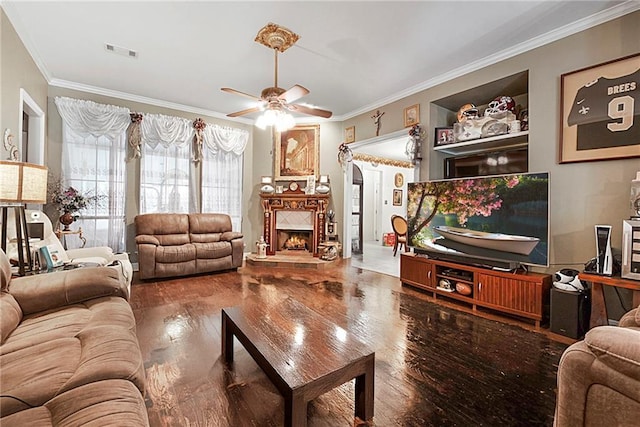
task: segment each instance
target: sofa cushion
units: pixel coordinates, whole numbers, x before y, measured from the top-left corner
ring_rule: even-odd
[[[219,242],[199,243],[195,243],[193,244],[196,250],[196,257],[198,260],[205,259],[213,259],[220,258],[228,256],[232,254],[232,245],[228,242]]]
[[[155,259],[156,263],[178,263],[196,260],[196,247],[192,244],[184,244],[177,246],[161,246],[156,248]]]
[[[13,296],[6,292],[0,290],[0,344],[3,344],[9,335],[15,330],[22,319],[23,315],[21,308]]]
[[[219,234],[228,231],[232,231],[232,225],[230,215],[219,213],[206,213],[194,214],[188,214],[189,220],[189,230],[192,235],[196,235],[195,238],[192,236],[192,241],[206,241],[208,240],[198,240],[197,234],[218,234],[218,241],[219,239]]]
[[[66,392],[35,408],[27,409],[2,418],[1,423],[3,427],[34,426],[54,426],[58,427],[85,426],[148,426],[149,422],[144,401],[139,391],[131,382],[124,380],[107,380],[84,385]]]
[[[31,406],[38,406],[63,393],[79,386],[106,379],[126,379],[134,383],[140,391],[144,392],[144,370],[135,332],[135,320],[127,301],[118,297],[108,297],[93,300],[61,309],[25,317],[23,321],[0,349],[0,364],[3,368],[0,373],[1,394],[0,403],[0,412],[3,416],[27,409]]]
[[[189,237],[189,219],[187,214],[159,214],[143,214],[135,217],[136,235],[152,235],[156,237],[160,245],[166,246],[186,244],[190,242]]]

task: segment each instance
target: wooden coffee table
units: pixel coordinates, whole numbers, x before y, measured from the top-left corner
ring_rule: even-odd
[[[247,302],[242,305],[222,309],[222,355],[226,363],[231,364],[233,360],[233,336],[237,338],[282,394],[285,401],[285,426],[307,426],[307,403],[318,396],[355,378],[355,416],[364,421],[372,420],[374,412],[374,368],[375,354],[351,334],[293,299],[289,298],[272,304]]]

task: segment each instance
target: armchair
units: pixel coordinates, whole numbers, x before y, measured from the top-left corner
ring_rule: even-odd
[[[640,308],[635,308],[624,315],[617,326],[600,326],[589,331],[583,341],[576,342],[566,349],[561,358],[558,370],[558,392],[554,423],[554,427],[577,426],[598,426],[602,425],[617,426],[637,425],[640,415]]]
[[[36,222],[31,219],[31,212],[40,212],[40,217],[37,222],[43,222],[43,240],[32,244],[32,249],[36,249],[46,245],[53,245],[58,251],[62,259],[66,263],[92,263],[100,266],[104,266],[116,263],[119,270],[129,289],[133,278],[133,268],[127,253],[114,253],[112,248],[104,246],[74,249],[65,249],[55,233],[50,219],[43,212],[34,210],[26,210],[27,222]],[[10,241],[16,234],[13,215],[10,211],[8,221],[8,227],[7,236]],[[17,259],[17,249],[16,245],[10,242],[7,246],[7,254],[10,259]]]

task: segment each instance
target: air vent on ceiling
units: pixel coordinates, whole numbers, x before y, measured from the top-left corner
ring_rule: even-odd
[[[125,56],[132,58],[137,58],[138,56],[138,52],[130,49],[114,45],[115,44],[105,43],[105,48],[107,51],[115,53],[120,55]]]

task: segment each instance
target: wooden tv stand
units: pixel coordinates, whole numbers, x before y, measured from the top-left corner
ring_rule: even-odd
[[[414,286],[427,291],[432,294],[434,298],[444,297],[464,302],[470,304],[475,312],[478,306],[533,320],[537,329],[548,316],[548,307],[552,277],[547,274],[524,272],[505,272],[430,258],[425,255],[410,253],[401,253],[400,278],[402,283]],[[468,296],[455,292],[448,291],[439,287],[439,281],[444,278],[449,279],[452,283],[461,282],[469,284],[472,289],[472,294]]]

